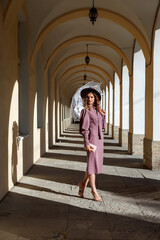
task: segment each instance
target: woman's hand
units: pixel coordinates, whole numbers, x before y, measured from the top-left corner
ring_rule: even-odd
[[[91,152],[93,148],[89,145],[88,144],[85,148],[85,150]]]
[[[101,114],[105,115],[106,113],[107,112],[103,109],[100,110]]]

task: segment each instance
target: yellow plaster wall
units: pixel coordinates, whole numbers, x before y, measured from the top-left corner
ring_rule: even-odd
[[[29,96],[30,101],[29,104],[29,112],[30,118],[29,116],[30,121],[29,126],[30,124],[30,136],[32,140],[31,141],[33,145],[32,146],[32,164],[34,163],[40,158],[41,154],[41,133],[42,129],[37,127],[37,80],[36,67],[36,63],[35,61],[33,65],[30,65],[30,69],[29,84],[30,91]]]
[[[2,26],[3,27],[1,37],[3,38],[2,43],[2,49],[0,69],[1,74],[0,76],[1,88],[0,86],[1,110],[1,115],[0,124],[1,128],[0,135],[1,133],[0,139],[2,139],[2,143],[0,146],[0,152],[1,166],[2,178],[0,179],[2,188],[3,188],[0,193],[0,197],[3,197],[7,192],[13,185],[12,179],[14,174],[17,174],[16,178],[21,177],[22,163],[21,159],[18,159],[18,155],[22,154],[17,152],[17,148],[15,144],[16,142],[16,136],[12,128],[14,122],[18,124],[18,80],[18,69],[17,65],[18,61],[17,54],[17,18],[15,13],[11,14],[10,12],[10,19],[6,19],[6,20]],[[13,168],[16,169],[14,172]],[[18,173],[15,172],[18,171]]]
[[[49,137],[48,128],[48,75],[46,70],[44,73],[43,71],[43,88],[42,86],[43,90],[43,126],[41,130],[41,155],[42,155],[47,151],[49,146],[48,145],[48,135]]]
[[[98,9],[99,11],[99,15],[101,18],[108,19],[119,24],[123,27],[127,29],[138,41],[142,49],[147,62],[147,63],[150,62],[150,51],[149,42],[144,35],[137,26],[128,19],[125,17],[119,14],[109,10],[105,9]],[[76,18],[89,16],[88,15],[88,13],[89,9],[82,9],[78,10],[72,11],[61,16],[57,18],[52,21],[45,27],[43,29],[39,35],[35,43],[32,54],[32,59],[34,59],[39,48],[49,33],[59,25],[70,20],[75,20]]]
[[[99,37],[95,36],[79,36],[68,40],[59,45],[52,53],[49,58],[46,64],[46,68],[48,68],[51,64],[52,61],[57,54],[63,49],[70,45],[72,45],[76,43],[83,42],[96,42],[100,44],[105,45],[113,49],[118,54],[119,54],[126,64],[129,70],[130,73],[131,71],[131,67],[129,63],[129,61],[125,54],[117,45],[110,41],[104,38]]]
[[[91,64],[90,63],[89,68],[90,68],[102,73],[103,74],[105,75],[104,82],[107,86],[108,85],[108,81],[107,83],[106,79],[109,79],[113,85],[113,80],[109,73],[102,68],[98,66]],[[80,68],[83,69],[87,66],[84,64],[80,64],[82,65],[77,65],[70,68],[66,70],[60,78],[57,85],[59,87],[62,82],[63,82],[63,78],[68,74],[74,71],[75,71]]]
[[[130,76],[129,81],[129,132],[132,133],[133,133],[133,76],[134,75]]]
[[[0,199],[6,194],[8,190],[12,187],[15,182],[21,178],[23,174],[23,170],[22,145],[17,145],[18,130],[19,114],[18,112],[19,108],[18,89],[19,91],[18,74],[18,58],[17,54],[18,50],[17,42],[18,44],[17,33],[17,17],[16,12],[11,12],[11,8],[8,8],[8,15],[6,11],[5,20],[3,23],[4,18],[1,11],[1,23],[0,30],[1,28],[0,41],[0,50],[1,54],[0,63],[0,98],[1,106],[0,129],[0,137],[1,141],[0,148],[0,170],[1,168],[0,183],[1,188],[0,191]],[[16,9],[14,4],[14,9]]]
[[[5,86],[5,82],[4,80],[6,73],[4,73],[4,65],[5,67],[4,60],[4,42],[3,23],[3,18],[2,7],[0,4],[0,57],[1,55],[0,60],[0,105],[1,113],[3,113],[4,114],[0,114],[0,147],[1,145],[0,154],[0,167],[1,171],[0,178],[0,199],[5,195],[8,189],[8,156],[7,152],[8,146],[7,138],[8,132],[8,121],[7,116],[8,118],[8,112],[5,111],[5,100],[4,98],[5,96],[3,88]],[[7,122],[6,120],[7,118]]]
[[[61,118],[62,122],[61,129],[62,132],[70,125],[71,121],[71,115],[70,108],[71,100],[72,96],[70,94],[68,95],[66,91],[66,88],[62,88],[62,104],[61,109],[63,112],[62,114],[63,118]],[[64,107],[65,109],[65,117],[64,114]],[[69,88],[70,88],[69,84],[68,87]]]
[[[62,66],[66,64],[70,61],[77,58],[82,57],[84,57],[85,59],[86,53],[78,53],[80,54],[76,54],[69,57],[63,60],[57,67],[54,73],[53,78],[55,77],[58,72],[62,67]],[[110,60],[100,55],[92,53],[89,53],[89,55],[91,58],[95,58],[94,57],[100,60],[105,62],[106,64],[110,65],[117,74],[121,82],[121,78],[117,68],[116,67]]]
[[[84,69],[82,69],[71,73],[69,72],[71,74],[66,76],[64,74],[63,78],[65,76],[65,77],[62,82],[62,84],[67,83],[69,83],[67,82],[71,79],[72,82],[72,76],[73,78],[75,74],[77,77],[77,74],[81,75],[79,77],[79,79],[82,79],[84,74]],[[89,73],[90,74],[91,74],[95,76],[96,77],[97,77],[96,81],[103,82],[105,82],[106,81],[104,77],[100,74],[98,72],[92,71],[88,69],[87,70],[87,77]],[[108,81],[106,85],[108,86]],[[93,78],[92,75],[91,78]],[[99,80],[100,79],[102,80]]]
[[[151,64],[146,67],[146,80],[145,85],[146,83],[145,90],[145,138],[150,139],[148,140],[153,140],[153,62],[152,60]]]
[[[56,135],[56,99],[55,84],[56,84],[54,80],[52,84],[51,85],[51,80],[50,78],[49,85],[49,95],[48,93],[49,97],[49,103],[48,101],[49,107],[48,105],[49,109],[49,126],[48,124],[49,128],[49,147],[53,147],[51,146],[55,143]]]
[[[44,81],[44,91],[45,95],[44,99],[43,110],[44,126],[41,130],[37,128],[37,100],[36,93],[37,89],[36,82],[36,65],[33,61],[32,67],[29,62],[29,135],[25,136],[18,136],[19,112],[19,83],[20,79],[18,79],[18,30],[18,10],[24,1],[15,0],[13,5],[11,4],[5,12],[5,18],[3,15],[1,5],[0,6],[0,104],[1,113],[0,116],[0,167],[1,171],[0,178],[0,199],[2,199],[12,187],[16,181],[20,179],[38,159],[47,147],[47,134],[46,136],[47,129],[46,125],[48,113],[46,110],[47,108],[47,88],[46,81]],[[30,48],[28,48],[28,55],[30,60]],[[44,137],[46,144],[41,141]],[[17,138],[20,140],[17,145]],[[41,148],[43,144],[46,148]]]

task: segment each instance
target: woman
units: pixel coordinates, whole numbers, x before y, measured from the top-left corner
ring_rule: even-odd
[[[85,175],[83,181],[78,184],[79,188],[79,192],[78,193],[80,197],[84,197],[83,192],[84,194],[84,190],[88,183],[89,180],[92,189],[91,192],[95,200],[101,202],[102,200],[97,191],[95,183],[95,178],[96,180],[95,174],[98,174],[102,172],[103,158],[103,135],[102,131],[105,127],[105,112],[102,108],[101,110],[99,103],[101,99],[101,97],[100,93],[96,90],[92,88],[86,88],[81,91],[81,97],[83,98],[84,104],[84,108],[81,112],[80,121],[80,132],[84,137],[84,143],[85,149],[87,152],[87,167]]]

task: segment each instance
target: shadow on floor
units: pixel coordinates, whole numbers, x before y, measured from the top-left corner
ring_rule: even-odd
[[[68,143],[79,144],[83,144],[84,143],[83,139],[81,140],[82,139],[78,140],[73,140],[62,138],[63,139],[59,139],[61,138],[57,139],[57,142]]]
[[[145,240],[149,239],[160,240],[160,227],[159,223],[155,223],[158,218],[160,194],[160,189],[159,180],[146,178],[140,173],[139,169],[144,169],[143,160],[139,158],[133,158],[133,156],[128,155],[126,151],[116,149],[117,143],[113,142],[107,142],[104,146],[114,146],[116,150],[106,149],[104,154],[115,153],[113,158],[104,156],[104,173],[97,176],[97,189],[102,192],[103,202],[99,203],[92,200],[88,194],[87,198],[82,199],[78,197],[78,193],[77,183],[83,178],[86,164],[86,156],[81,147],[63,146],[55,146],[39,160],[12,190],[0,204],[0,240],[18,240],[22,239],[29,240],[51,240],[55,239],[59,240],[63,239],[72,240]],[[75,149],[81,151],[81,155],[76,153]],[[85,191],[90,193],[90,188]]]
[[[80,138],[81,139],[82,138],[83,140],[83,136],[76,134],[78,135],[72,135],[71,133],[69,134],[61,134],[60,137],[69,138]]]
[[[43,157],[45,158],[56,159],[69,161],[74,162],[82,162],[86,163],[86,156],[77,155],[64,153],[50,153],[48,152],[44,154]]]
[[[109,153],[121,155],[121,154],[124,155],[130,155],[127,150],[123,150],[117,149],[119,150],[113,149],[115,150],[108,149],[104,149],[104,153]]]
[[[52,150],[57,150],[57,149],[62,150],[66,150],[81,151],[85,151],[84,148],[85,147],[79,147],[78,145],[75,147],[63,145],[54,145],[56,146],[51,146],[53,147],[49,149]]]
[[[97,187],[99,190],[108,191],[117,194],[121,196],[133,197],[134,194],[134,198],[139,197],[139,194],[150,193],[154,193],[160,191],[159,181],[157,180],[141,178],[137,178],[130,176],[130,177],[114,175],[105,174],[101,174],[97,176]],[[77,186],[77,183],[83,178],[84,174],[84,172],[70,169],[67,169],[55,167],[50,167],[42,165],[34,165],[30,171],[27,175],[28,177],[40,179],[47,180],[60,183],[69,184]]]
[[[118,156],[118,152],[117,154],[117,158],[114,156],[113,158],[104,156],[103,165],[106,166],[122,167],[129,168],[146,169],[146,168],[143,163],[143,159],[141,158],[133,158],[133,156],[129,155],[129,154],[123,157],[122,155]],[[48,152],[43,155],[44,158],[56,159],[69,161],[72,162],[79,162],[86,163],[86,157],[87,159],[86,153],[83,149],[82,147],[82,149],[78,147],[77,148],[76,150],[78,151],[82,151],[83,150],[83,156],[79,154],[74,154],[74,151],[71,155],[71,150],[75,150],[75,148],[69,147],[62,148],[58,146],[57,146],[52,150],[64,150],[69,151],[64,153],[60,152],[56,153]]]
[[[55,200],[46,199],[45,193],[36,198],[34,195],[34,188],[33,190],[33,196],[28,196],[24,193],[9,193],[7,197],[0,206],[0,239],[9,239],[7,240],[22,238],[32,240],[57,239],[80,240],[94,239],[97,240],[122,240],[126,239],[130,240],[141,239],[145,240],[150,239],[159,240],[160,232],[159,224],[142,220],[135,217],[125,215],[123,216],[84,208],[83,203],[79,207],[73,206],[71,202],[65,203],[59,202]],[[94,203],[98,206],[99,203]]]
[[[121,158],[110,158],[104,157],[104,165],[108,166],[121,167],[129,168],[134,169],[132,168],[141,169],[147,169],[143,163],[143,159],[138,158],[134,157],[136,158],[131,158],[128,156],[129,157]]]

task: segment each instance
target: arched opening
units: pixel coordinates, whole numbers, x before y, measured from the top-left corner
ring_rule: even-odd
[[[42,60],[41,52],[40,49],[37,55],[36,73],[37,87],[37,128],[42,128],[43,124],[43,92],[42,85],[43,87],[42,83],[43,81]]]
[[[120,80],[117,74],[115,72],[114,79],[114,84],[113,95],[114,99],[113,100],[114,106],[113,111],[114,109],[114,115],[112,131],[112,136],[113,138],[118,140],[119,139],[119,135],[120,119]]]
[[[19,90],[18,81],[15,81],[15,82],[12,93],[10,108],[9,117],[8,136],[8,188],[11,189],[16,182],[23,176],[23,163],[21,158],[19,158],[19,143],[18,139],[19,135],[18,116],[18,100]]]
[[[159,109],[160,103],[160,55],[159,57],[160,49],[160,29],[157,29],[155,32],[154,52],[154,60],[153,58],[154,64],[153,81],[153,141],[160,141],[160,113]]]
[[[120,129],[120,145],[128,147],[128,140],[129,122],[129,73],[126,65],[125,65],[123,66],[122,67],[122,125],[122,129]]]
[[[145,62],[146,62],[142,51],[137,43],[136,42],[134,51],[133,70],[133,90],[132,88],[133,96],[133,133],[129,133],[129,143],[128,141],[129,147],[129,152],[132,154],[143,156],[143,142],[145,127]]]

